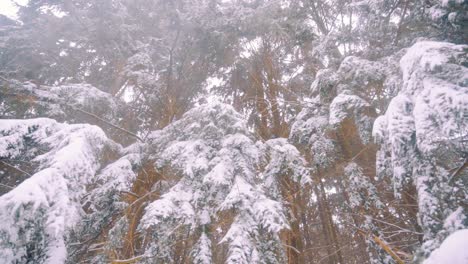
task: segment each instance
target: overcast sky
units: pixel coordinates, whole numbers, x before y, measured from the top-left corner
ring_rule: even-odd
[[[15,2],[21,5],[25,5],[28,1],[29,0],[0,0],[0,14],[1,14],[5,15],[11,18],[16,18],[17,7],[15,6]]]

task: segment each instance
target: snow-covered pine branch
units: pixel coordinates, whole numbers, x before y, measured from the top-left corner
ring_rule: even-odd
[[[10,120],[0,120],[0,157],[9,159],[22,155],[27,149],[29,154],[34,153],[33,161],[38,163],[38,167],[32,176],[21,183],[15,188],[6,194],[0,197],[0,219],[3,224],[0,228],[0,258],[7,263],[24,263],[31,261],[38,263],[64,263],[67,257],[66,244],[71,230],[80,222],[83,212],[81,205],[81,200],[88,191],[86,187],[102,165],[107,152],[119,152],[121,147],[107,138],[102,130],[95,126],[87,125],[73,125],[61,124],[51,119],[41,118],[42,119]],[[32,146],[37,149],[41,147],[39,153],[29,148]]]
[[[466,199],[467,191],[449,185],[449,171],[465,158],[463,153],[467,153],[467,145],[457,135],[467,132],[468,94],[467,82],[468,70],[462,63],[466,63],[466,54],[467,46],[441,42],[421,41],[410,47],[399,63],[403,74],[403,86],[397,96],[393,98],[385,114],[376,120],[373,131],[374,137],[381,146],[378,156],[378,164],[387,164],[392,174],[395,190],[398,194],[404,184],[414,184],[418,191],[419,221],[424,231],[424,244],[422,254],[426,256],[439,245],[443,238],[454,230],[444,228],[443,222],[450,214],[457,211],[461,214],[467,214],[462,210],[457,210],[456,201]],[[377,167],[381,172],[388,169],[384,167]],[[389,163],[384,161],[389,157],[392,159]],[[460,180],[457,184],[463,184]],[[466,226],[466,222],[460,226]]]
[[[281,257],[281,248],[278,236],[279,231],[288,227],[281,203],[268,197],[261,187],[262,178],[259,177],[261,142],[255,142],[242,117],[230,106],[216,103],[203,105],[188,112],[179,120],[162,130],[154,132],[151,136],[152,151],[156,166],[164,173],[176,173],[181,179],[159,199],[150,204],[147,208],[140,225],[141,230],[149,230],[152,238],[146,250],[148,259],[157,258],[163,261],[171,261],[171,253],[167,252],[173,233],[181,224],[205,242],[194,247],[192,255],[198,260],[203,257],[205,262],[209,256],[211,241],[224,242],[228,244],[229,252],[227,263],[255,263],[261,261],[265,255],[279,263]],[[225,229],[217,230],[219,215],[231,212],[234,222]],[[273,247],[266,247],[264,243],[272,243]],[[222,240],[217,240],[222,236]]]

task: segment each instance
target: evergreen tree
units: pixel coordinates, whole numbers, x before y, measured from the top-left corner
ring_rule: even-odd
[[[261,189],[257,173],[261,153],[258,145],[253,140],[242,117],[229,106],[221,104],[203,105],[186,113],[183,118],[160,131],[155,132],[150,136],[157,169],[167,171],[180,175],[181,179],[159,199],[153,202],[147,207],[141,223],[140,229],[149,229],[151,240],[144,253],[149,262],[159,259],[163,262],[173,262],[175,253],[170,248],[170,243],[179,232],[193,233],[202,240],[193,253],[197,260],[202,256],[209,257],[211,241],[222,235],[222,241],[228,244],[228,253],[227,263],[256,263],[266,259],[277,263],[281,256],[281,247],[279,243],[278,232],[287,227],[287,222],[280,202],[271,199]],[[232,218],[232,224],[221,230],[217,229],[220,214],[229,212]]]
[[[467,1],[458,0],[230,0],[31,0],[19,9],[18,20],[0,16],[0,237],[0,259],[6,263],[362,263],[451,262],[464,257],[460,249],[447,257],[446,249],[464,242],[460,238],[467,226],[467,57]]]
[[[421,253],[426,256],[440,244],[442,238],[446,236],[449,226],[444,224],[445,219],[465,219],[451,213],[466,214],[461,208],[457,210],[460,202],[466,199],[466,191],[465,184],[459,174],[464,172],[457,170],[451,173],[451,168],[462,166],[466,163],[466,124],[465,120],[467,91],[466,86],[466,67],[460,66],[466,58],[466,46],[447,43],[426,41],[417,43],[410,48],[400,62],[403,74],[403,85],[397,96],[393,98],[384,116],[379,117],[374,125],[374,134],[381,144],[379,159],[390,159],[388,163],[381,160],[379,170],[388,170],[383,166],[389,166],[396,192],[400,192],[404,185],[415,184],[418,193],[419,221],[424,233],[424,242]],[[458,223],[456,228],[463,228],[467,223]]]

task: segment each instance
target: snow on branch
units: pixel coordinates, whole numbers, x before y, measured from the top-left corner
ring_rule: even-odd
[[[415,185],[418,192],[419,220],[424,232],[425,243],[422,248],[424,255],[436,248],[444,237],[454,230],[443,227],[442,222],[453,212],[457,209],[450,201],[453,197],[456,187],[451,186],[449,170],[460,167],[459,160],[463,163],[465,156],[468,151],[465,137],[468,126],[467,118],[468,108],[468,69],[463,64],[466,59],[466,53],[468,46],[442,42],[422,41],[411,46],[399,62],[403,77],[403,85],[399,93],[391,102],[385,114],[377,118],[374,124],[373,135],[377,142],[381,144],[377,162],[378,166],[377,170],[381,172],[390,169],[397,195],[402,186],[411,182]],[[385,162],[390,156],[390,162]]]
[[[120,146],[109,140],[101,129],[95,126],[87,125],[72,125],[62,124],[50,119],[43,118],[26,120],[0,120],[0,134],[4,140],[0,140],[0,155],[5,158],[11,158],[21,154],[30,145],[41,146],[42,153],[37,153],[33,160],[39,164],[37,171],[30,177],[6,194],[0,197],[0,220],[3,224],[0,230],[0,258],[7,263],[20,262],[26,259],[41,263],[64,263],[67,253],[65,244],[69,230],[79,222],[82,212],[80,200],[86,193],[87,184],[100,168],[101,158],[105,152],[120,151]]]
[[[180,119],[162,130],[154,132],[150,137],[155,165],[162,171],[174,172],[181,176],[180,180],[159,199],[151,203],[147,208],[140,225],[140,230],[150,229],[154,237],[162,238],[169,236],[178,225],[188,226],[192,230],[200,230],[216,224],[219,214],[230,210],[236,214],[236,221],[232,224],[221,242],[228,242],[229,249],[228,263],[253,263],[259,254],[263,254],[261,249],[263,243],[280,243],[277,237],[266,239],[259,236],[258,229],[275,235],[281,230],[288,227],[281,203],[269,198],[258,183],[262,180],[259,171],[263,147],[262,142],[255,143],[243,117],[230,106],[216,103],[203,105],[188,112]],[[194,248],[196,258],[202,258],[205,263],[209,257],[207,240],[213,237],[203,238],[209,234],[201,233],[200,236],[206,246],[202,248]],[[148,245],[147,252],[159,252],[168,247],[163,240],[158,239]],[[271,172],[281,168],[269,168]],[[164,261],[172,261],[169,256]],[[297,154],[291,148],[290,152]]]

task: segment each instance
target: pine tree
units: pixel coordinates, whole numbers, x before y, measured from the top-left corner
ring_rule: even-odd
[[[32,0],[20,8],[17,21],[0,16],[0,221],[0,259],[7,263],[302,263],[393,263],[438,261],[445,247],[467,227],[467,148],[466,131],[467,95],[466,22],[467,1],[456,0],[316,0],[312,1],[220,0]]]
[[[147,208],[140,225],[141,230],[149,229],[151,240],[145,251],[145,257],[150,261],[155,258],[165,261],[174,261],[174,253],[169,246],[177,235],[186,232],[191,232],[205,240],[192,254],[198,258],[202,255],[208,257],[208,241],[223,235],[221,242],[227,243],[229,252],[226,263],[255,263],[261,260],[263,255],[272,253],[277,262],[281,252],[275,252],[280,246],[270,247],[262,246],[266,243],[279,244],[278,232],[287,227],[287,222],[280,202],[271,199],[262,191],[257,171],[260,164],[260,147],[254,142],[242,117],[229,106],[221,104],[207,104],[191,110],[180,120],[175,122],[163,130],[154,132],[150,137],[156,166],[163,174],[174,173],[181,178],[159,199],[151,203]],[[224,213],[231,215],[233,222],[223,230],[217,230],[219,215]]]
[[[392,159],[387,163],[381,160],[380,164],[389,166],[396,192],[400,192],[404,185],[415,184],[418,194],[419,220],[424,233],[424,242],[421,253],[425,257],[440,244],[442,238],[449,232],[444,224],[444,220],[455,211],[463,215],[463,209],[458,209],[458,203],[466,198],[466,191],[459,187],[464,185],[458,174],[464,172],[451,173],[451,168],[463,166],[465,152],[466,124],[465,120],[467,91],[465,85],[466,68],[462,66],[467,47],[448,43],[426,41],[417,43],[410,48],[400,62],[403,75],[403,86],[396,97],[392,100],[384,116],[379,117],[374,125],[374,134],[381,144],[379,159]],[[378,170],[388,170],[384,166]],[[451,216],[452,220],[459,217]],[[464,224],[457,225],[460,229]]]

